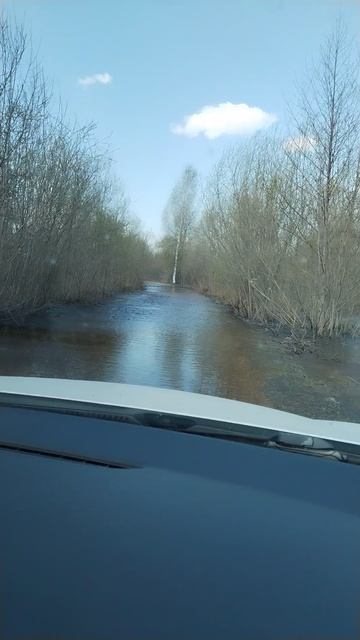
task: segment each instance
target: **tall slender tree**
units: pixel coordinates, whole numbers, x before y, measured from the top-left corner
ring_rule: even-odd
[[[172,239],[173,249],[172,275],[171,280],[173,285],[177,283],[180,269],[181,262],[184,257],[185,246],[190,232],[195,220],[195,201],[197,186],[197,173],[193,167],[187,166],[182,175],[174,187],[164,212],[164,225],[167,233]]]

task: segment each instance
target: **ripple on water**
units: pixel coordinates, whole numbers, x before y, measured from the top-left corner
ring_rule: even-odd
[[[360,420],[360,359],[360,343],[345,341],[323,342],[318,353],[297,357],[286,352],[280,341],[267,332],[235,318],[225,307],[193,291],[151,282],[141,291],[119,295],[95,305],[57,305],[45,312],[32,316],[24,327],[3,328],[0,333],[0,373],[4,375],[30,375],[101,380],[174,388],[238,399],[320,417]]]

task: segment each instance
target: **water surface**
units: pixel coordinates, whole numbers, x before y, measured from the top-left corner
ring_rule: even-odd
[[[142,291],[120,295],[96,305],[59,305],[31,317],[24,327],[3,327],[0,331],[0,374],[37,376],[99,380],[165,387],[221,396],[274,407],[311,416],[360,421],[360,344],[353,340],[336,340],[322,342],[316,353],[297,356],[289,353],[281,340],[262,328],[252,326],[235,317],[226,307],[193,291],[150,282]]]

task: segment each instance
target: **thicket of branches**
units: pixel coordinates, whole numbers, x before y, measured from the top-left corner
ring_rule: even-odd
[[[149,252],[147,245],[130,221],[126,199],[121,191],[115,195],[109,176],[109,163],[94,144],[93,127],[71,126],[63,115],[53,116],[49,106],[50,100],[41,70],[33,57],[23,30],[12,25],[2,16],[0,20],[0,316],[27,312],[53,301],[93,299],[126,288],[136,288],[142,281],[144,268]]]
[[[240,149],[228,151],[214,169],[205,189],[201,221],[188,238],[183,251],[181,270],[183,281],[228,302],[244,317],[266,322],[275,322],[289,328],[296,338],[311,332],[315,335],[333,335],[356,330],[356,319],[360,312],[360,115],[359,68],[345,34],[338,27],[321,51],[320,61],[306,86],[300,93],[299,100],[292,113],[290,136],[258,136]],[[169,250],[169,239],[163,241]]]

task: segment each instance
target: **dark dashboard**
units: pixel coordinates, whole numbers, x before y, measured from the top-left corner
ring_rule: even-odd
[[[119,421],[106,416],[88,417],[82,412],[5,405],[0,406],[0,611],[0,637],[4,639],[136,639],[305,638],[358,638],[360,634],[360,466],[251,445],[247,442],[202,436],[182,430],[168,429],[163,425],[141,424],[128,414]]]

